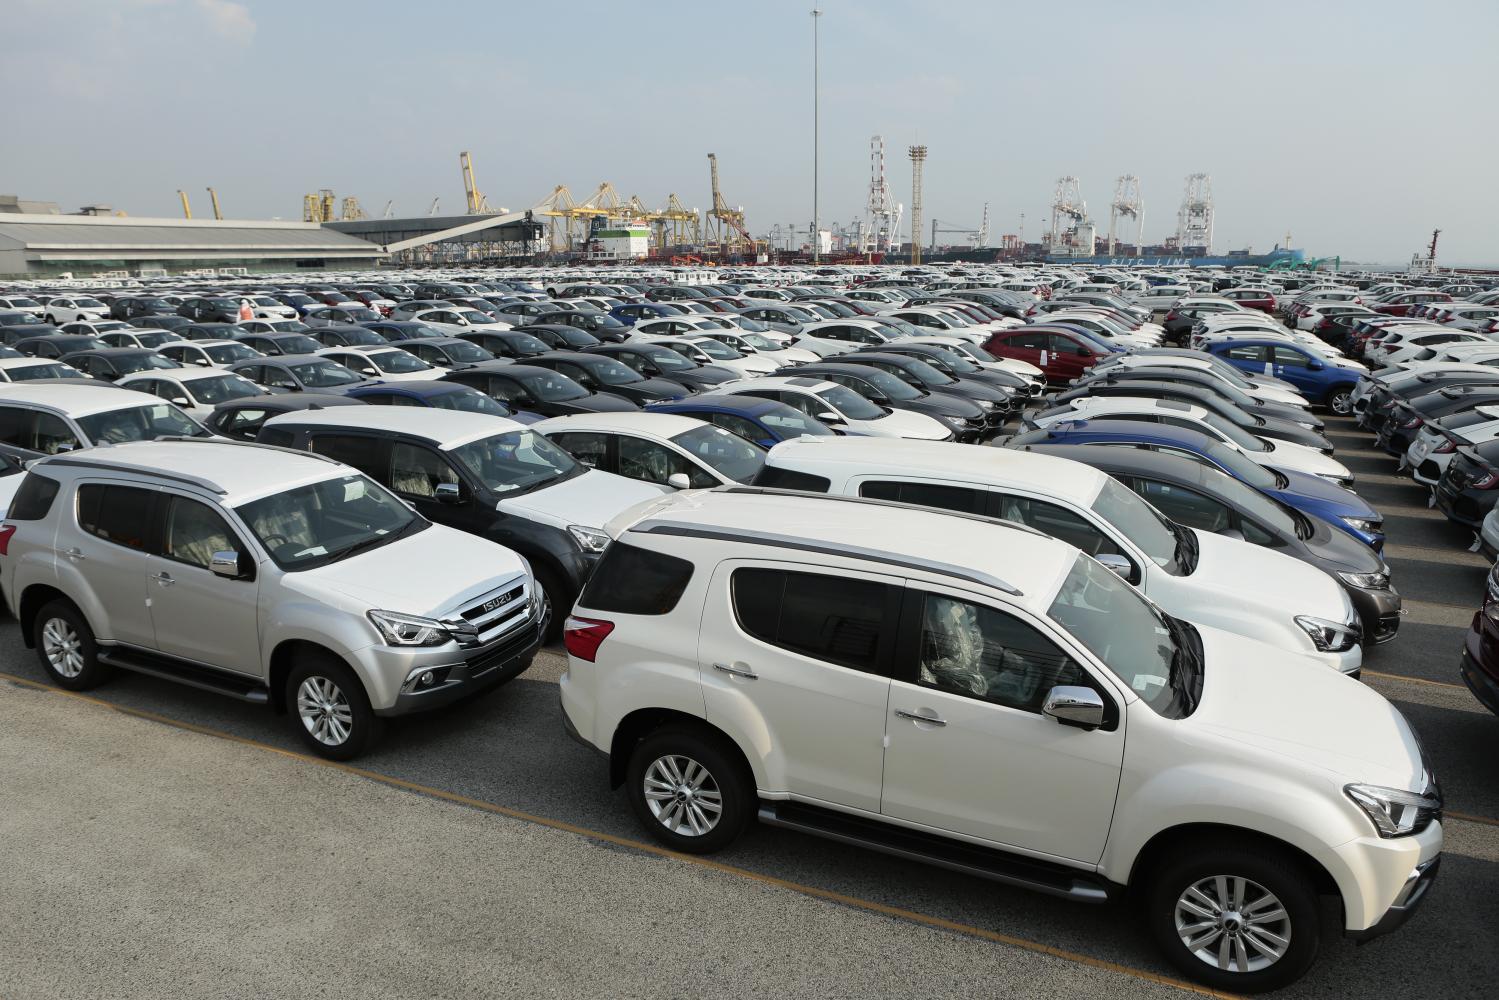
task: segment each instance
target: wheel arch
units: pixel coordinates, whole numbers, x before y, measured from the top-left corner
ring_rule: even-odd
[[[1129,871],[1126,883],[1132,892],[1137,892],[1160,862],[1185,848],[1206,845],[1250,845],[1281,852],[1291,857],[1311,874],[1318,893],[1337,896],[1341,905],[1342,893],[1336,880],[1326,867],[1306,851],[1280,838],[1258,831],[1232,825],[1211,823],[1186,823],[1160,830],[1140,849]]]
[[[735,740],[724,731],[698,716],[667,708],[645,708],[629,713],[619,721],[611,741],[609,756],[609,773],[610,787],[616,789],[624,784],[630,756],[635,746],[651,734],[667,726],[676,725],[694,729],[720,741],[737,756],[752,789],[757,785],[747,756]]]
[[[273,649],[268,662],[267,681],[271,706],[274,712],[281,715],[287,711],[285,687],[287,679],[292,669],[299,659],[305,656],[321,656],[330,658],[348,668],[363,686],[364,679],[356,668],[344,657],[325,645],[306,639],[285,639]]]
[[[17,604],[17,618],[24,644],[27,649],[35,648],[35,619],[41,608],[55,600],[65,600],[77,609],[78,603],[58,588],[45,584],[34,584],[24,589]]]

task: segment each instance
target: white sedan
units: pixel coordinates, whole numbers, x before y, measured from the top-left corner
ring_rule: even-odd
[[[318,355],[337,362],[367,378],[388,381],[423,381],[441,378],[445,371],[432,365],[406,350],[386,345],[356,345],[328,348],[318,351]]]

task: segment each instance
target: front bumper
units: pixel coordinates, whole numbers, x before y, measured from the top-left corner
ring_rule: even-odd
[[[1403,612],[1401,595],[1392,587],[1376,590],[1344,586],[1359,616],[1363,629],[1364,643],[1378,644],[1390,641],[1396,637]]]
[[[374,653],[381,661],[377,668],[383,677],[395,677],[397,686],[394,699],[384,706],[375,706],[376,715],[392,717],[418,713],[445,706],[490,689],[522,673],[529,665],[534,654],[541,644],[541,637],[535,624],[530,621],[484,646],[457,650],[446,649],[430,653],[396,652],[387,647],[373,647],[364,654]],[[442,679],[428,687],[407,690],[403,682],[412,672],[423,668],[431,670]]]
[[[1347,931],[1346,936],[1357,943],[1362,944],[1395,930],[1405,923],[1424,899],[1436,877],[1440,866],[1440,856],[1436,856],[1415,866],[1407,878],[1394,902],[1375,924],[1365,929]]]

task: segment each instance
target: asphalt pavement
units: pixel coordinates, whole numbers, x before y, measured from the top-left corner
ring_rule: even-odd
[[[602,761],[564,735],[556,693],[563,657],[545,651],[522,678],[488,696],[438,714],[401,720],[356,768],[306,757],[283,716],[156,680],[126,674],[84,697],[57,691],[9,621],[0,624],[0,999],[68,997],[539,996],[1155,996],[1198,992],[1160,961],[1129,906],[1086,907],[779,830],[755,828],[733,848],[708,860],[674,857],[645,842],[622,794],[609,790]],[[1499,722],[1473,699],[1456,676],[1462,636],[1484,589],[1484,561],[1465,551],[1472,538],[1426,508],[1426,495],[1345,421],[1330,420],[1331,435],[1360,492],[1386,514],[1393,579],[1411,609],[1395,642],[1367,651],[1364,680],[1402,708],[1422,737],[1448,796],[1447,847],[1441,877],[1421,910],[1402,931],[1358,948],[1337,936],[1336,914],[1327,913],[1322,960],[1285,997],[1493,996],[1499,973],[1499,784]]]

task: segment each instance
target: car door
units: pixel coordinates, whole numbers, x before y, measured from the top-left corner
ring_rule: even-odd
[[[1268,347],[1264,345],[1250,344],[1231,344],[1216,353],[1240,370],[1253,375],[1269,375],[1273,373]]]
[[[1273,346],[1271,356],[1272,364],[1267,373],[1290,384],[1310,398],[1321,398],[1321,371],[1315,371],[1310,368],[1310,357],[1304,352],[1293,347]]]
[[[587,468],[614,473],[616,469],[613,451],[610,446],[614,436],[605,433],[578,431],[549,434],[549,440],[561,447]]]
[[[706,720],[761,756],[767,792],[783,792],[807,801],[874,812],[879,810],[893,637],[901,593],[900,581],[854,570],[816,571],[800,564],[755,560],[726,560],[715,569],[699,635],[699,659]]]
[[[1094,351],[1088,346],[1064,334],[1052,333],[1048,335],[1047,347],[1049,355],[1048,365],[1045,369],[1049,380],[1064,382],[1080,377],[1091,367],[1096,359]]]
[[[81,481],[77,489],[76,528],[65,522],[57,537],[58,556],[67,566],[59,571],[65,580],[70,570],[86,578],[89,586],[103,608],[108,620],[99,631],[99,638],[154,650],[156,641],[150,603],[155,585],[148,580],[153,571],[155,514],[159,491],[153,488],[101,480]]]
[[[165,489],[160,495],[160,547],[152,557],[147,586],[157,649],[164,654],[254,677],[263,676],[258,617],[258,575],[251,549],[219,510],[197,498]],[[241,577],[233,579],[219,575],[210,568],[214,554],[233,551],[241,569]]]
[[[907,583],[888,709],[880,812],[889,817],[1027,852],[1090,865],[1099,861],[1106,843],[1122,770],[1125,726],[1116,705],[1101,728],[1090,731],[1060,724],[1040,711],[1053,686],[1081,686],[1096,689],[1111,706],[1111,688],[1092,675],[1069,637],[1045,620],[1002,607],[953,587]]]
[[[612,435],[616,458],[616,471],[620,476],[670,488],[669,478],[675,475],[686,475],[690,489],[712,488],[721,485],[718,477],[679,452],[660,443],[627,434]]]

